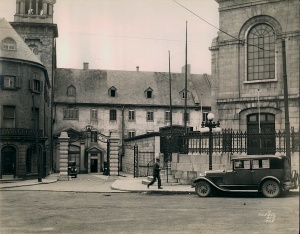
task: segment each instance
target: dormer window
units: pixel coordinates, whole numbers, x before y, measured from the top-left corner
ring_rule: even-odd
[[[186,96],[188,100],[189,98],[189,92],[187,89],[187,97],[186,94],[185,89],[184,89],[179,93],[182,99],[185,99]]]
[[[147,99],[153,98],[153,91],[150,87],[146,90],[145,91],[145,95]]]
[[[15,51],[17,50],[15,49],[17,49],[15,40],[11,38],[6,38],[2,40],[2,50]]]
[[[109,96],[112,97],[116,97],[117,95],[117,90],[113,85],[109,90]]]
[[[68,87],[67,92],[67,96],[74,97],[76,96],[76,88],[72,85]]]

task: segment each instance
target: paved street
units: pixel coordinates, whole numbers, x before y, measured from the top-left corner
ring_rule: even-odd
[[[239,194],[234,196],[224,195],[206,198],[200,198],[194,193],[187,193],[183,194],[173,193],[155,193],[155,188],[145,191],[132,193],[115,190],[111,190],[110,186],[115,183],[115,179],[96,175],[83,175],[71,181],[61,181],[53,183],[11,188],[0,190],[1,208],[1,226],[0,233],[114,233],[268,233],[299,233],[299,192],[291,192],[284,197],[273,199],[267,199],[258,194],[247,195]],[[124,178],[117,181],[124,184],[133,180],[129,178]]]

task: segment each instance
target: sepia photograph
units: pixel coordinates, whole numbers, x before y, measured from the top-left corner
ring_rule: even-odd
[[[300,111],[300,0],[0,0],[0,234],[69,233],[157,234],[164,233],[248,234],[300,233],[299,207]]]

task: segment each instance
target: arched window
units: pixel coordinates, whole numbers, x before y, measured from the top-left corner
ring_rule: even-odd
[[[255,26],[249,31],[247,38],[247,81],[256,81],[270,79],[275,79],[275,33],[273,29],[270,25],[262,23]]]
[[[67,96],[75,97],[76,95],[76,88],[72,85],[68,87],[67,92]]]
[[[2,44],[2,49],[5,50],[15,51],[17,47],[16,48],[16,43],[14,39],[8,37],[8,38],[3,39]]]

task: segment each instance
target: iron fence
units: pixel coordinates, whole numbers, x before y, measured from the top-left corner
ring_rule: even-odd
[[[260,154],[274,154],[277,152],[282,153],[286,152],[286,135],[285,131],[280,131],[268,133],[250,133],[239,131],[234,131],[230,129],[226,129],[219,133],[213,133],[212,140],[213,141],[212,148],[212,152],[217,152],[222,153],[226,152],[235,153]],[[182,135],[176,137],[172,136],[171,139],[176,139],[176,142],[172,141],[172,145],[176,145],[179,149],[180,153],[209,153],[209,133],[190,132],[186,136]],[[290,142],[291,152],[299,152],[299,132],[295,132],[292,128],[290,136]]]

